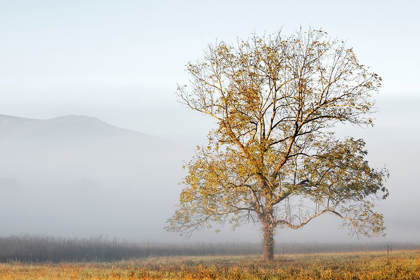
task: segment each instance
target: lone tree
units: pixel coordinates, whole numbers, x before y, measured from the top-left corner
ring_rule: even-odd
[[[216,119],[217,127],[208,134],[208,146],[198,148],[197,155],[184,167],[189,171],[182,183],[185,187],[180,196],[180,204],[175,213],[169,220],[166,229],[190,234],[203,227],[220,226],[228,221],[234,228],[244,223],[261,223],[263,236],[263,255],[265,260],[274,260],[274,237],[276,228],[301,228],[319,215],[330,214],[340,217],[353,234],[371,236],[382,235],[385,229],[382,215],[374,211],[375,201],[388,197],[388,191],[383,185],[389,175],[386,168],[372,169],[366,160],[365,142],[361,139],[346,138],[341,140],[334,137],[333,127],[338,123],[362,126],[372,126],[372,120],[369,116],[373,111],[372,93],[377,92],[381,84],[381,78],[359,62],[351,49],[346,48],[343,41],[329,39],[325,31],[311,29],[307,32],[299,31],[287,37],[279,32],[270,36],[259,37],[255,35],[247,40],[239,40],[235,46],[220,42],[208,47],[203,60],[186,65],[192,79],[189,86],[179,86],[177,92],[182,102],[192,109]]]

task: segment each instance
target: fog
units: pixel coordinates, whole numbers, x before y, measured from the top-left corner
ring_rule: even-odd
[[[375,95],[377,110],[374,127],[366,129],[344,126],[335,127],[338,137],[350,136],[366,139],[370,165],[377,168],[388,166],[391,176],[386,185],[390,192],[389,199],[379,202],[378,211],[384,214],[387,238],[372,238],[372,241],[420,241],[420,205],[417,201],[420,196],[419,174],[420,142],[420,87],[418,82],[420,38],[419,1],[354,1],[347,3],[336,1],[218,1],[130,1],[55,1],[49,0],[23,1],[0,1],[0,174],[0,236],[27,234],[69,237],[88,237],[100,235],[138,241],[175,242],[218,241],[245,241],[260,242],[261,234],[258,225],[245,225],[233,232],[227,227],[218,235],[211,229],[194,233],[189,240],[165,231],[166,220],[173,214],[182,186],[178,185],[185,173],[181,166],[193,156],[197,145],[206,145],[206,135],[215,123],[178,103],[174,93],[178,84],[189,83],[185,65],[202,57],[207,44],[222,41],[233,44],[239,38],[247,38],[254,32],[259,35],[272,33],[282,29],[283,34],[290,34],[301,27],[323,28],[331,37],[345,40],[347,46],[353,48],[360,61],[384,79],[379,95]],[[278,230],[275,237],[277,242],[355,242],[359,240],[340,227],[341,220],[328,215],[316,219],[300,230]],[[371,242],[364,237],[361,242]]]
[[[179,192],[176,187],[182,171],[181,152],[176,145],[166,140],[136,132],[122,129],[108,125],[93,117],[77,116],[67,116],[46,120],[38,120],[24,119],[7,116],[0,116],[1,169],[0,178],[0,219],[2,223],[2,234],[7,235],[23,233],[66,236],[88,236],[101,234],[126,238],[156,239],[162,237],[162,228],[173,209]]]
[[[21,234],[48,235],[67,237],[87,237],[100,235],[139,241],[176,242],[211,241],[243,241],[260,242],[259,225],[245,225],[233,233],[228,226],[218,235],[212,229],[194,233],[188,241],[174,233],[168,233],[163,229],[167,219],[173,214],[182,186],[178,185],[185,173],[182,168],[183,162],[189,160],[194,153],[195,142],[175,142],[134,131],[119,128],[105,123],[95,117],[81,116],[64,116],[46,120],[36,120],[1,115],[0,120],[0,219],[2,223],[1,236]],[[386,96],[378,97],[376,126],[366,129],[343,126],[335,128],[339,137],[350,136],[366,139],[369,152],[368,159],[373,167],[379,168],[385,165],[389,168],[391,176],[386,185],[390,191],[390,197],[378,205],[378,210],[384,214],[387,228],[387,238],[375,238],[371,241],[417,241],[420,228],[418,221],[420,188],[417,180],[420,136],[416,128],[417,107],[419,103],[417,95],[402,95],[398,98]],[[357,237],[348,236],[348,230],[338,228],[342,222],[334,216],[324,216],[313,221],[301,230],[277,230],[276,241],[357,242]],[[197,127],[195,132],[203,136],[211,126],[210,122],[205,126]]]

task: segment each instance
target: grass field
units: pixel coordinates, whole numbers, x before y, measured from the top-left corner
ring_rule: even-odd
[[[380,252],[346,253],[303,254],[293,255],[277,255],[274,263],[262,263],[260,256],[215,256],[193,257],[155,257],[108,263],[34,263],[30,264],[17,262],[12,262],[0,264],[0,279],[10,280],[15,279],[42,279],[46,280],[53,279],[420,279],[420,250],[407,250],[406,251]]]

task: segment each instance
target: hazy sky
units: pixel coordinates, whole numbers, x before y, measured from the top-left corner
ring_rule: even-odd
[[[354,132],[367,139],[372,161],[379,166],[387,164],[391,172],[390,191],[396,205],[412,192],[419,196],[418,184],[408,178],[417,171],[418,163],[413,159],[419,155],[418,120],[420,116],[419,103],[420,27],[420,1],[229,1],[169,1],[45,0],[0,0],[0,114],[45,119],[65,115],[83,115],[94,116],[108,123],[189,144],[202,143],[212,122],[190,111],[176,101],[175,92],[177,83],[184,84],[188,83],[185,67],[186,62],[200,59],[206,46],[216,41],[236,42],[236,38],[246,38],[254,32],[258,34],[273,33],[281,28],[286,35],[301,27],[323,28],[331,37],[346,40],[361,62],[383,78],[383,85],[378,101],[377,127],[370,131]],[[419,224],[419,220],[414,214],[420,207],[411,204],[406,214],[396,217],[407,217],[407,225]],[[403,185],[410,185],[407,190],[397,191],[403,179]],[[410,233],[414,237],[419,229],[417,225]]]
[[[246,38],[254,31],[259,34],[271,33],[283,28],[284,33],[291,33],[300,27],[324,28],[332,37],[346,40],[349,47],[353,47],[361,62],[383,77],[382,94],[419,93],[418,73],[420,41],[418,34],[420,23],[418,16],[420,1],[287,1],[108,1],[46,0],[28,1],[18,0],[10,1],[0,0],[0,113],[35,118],[50,118],[60,115],[71,114],[92,115],[116,125],[170,138],[185,139],[187,134],[203,121],[176,102],[174,93],[177,83],[188,83],[184,65],[189,61],[200,59],[206,46],[217,39],[235,43],[236,38]]]

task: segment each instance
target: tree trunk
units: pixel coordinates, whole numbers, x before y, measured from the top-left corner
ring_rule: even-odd
[[[263,257],[265,261],[273,261],[274,259],[274,243],[275,245],[274,238],[275,228],[271,221],[264,220],[262,221],[263,225]]]

